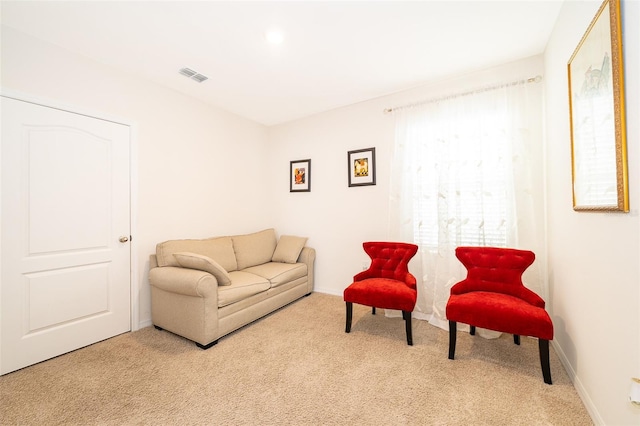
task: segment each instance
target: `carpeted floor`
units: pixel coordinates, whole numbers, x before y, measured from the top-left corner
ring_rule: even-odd
[[[119,336],[4,376],[0,377],[0,425],[368,425],[377,424],[408,425],[591,425],[592,421],[553,350],[551,356],[552,386],[544,384],[541,374],[536,340],[523,338],[521,346],[514,345],[510,334],[491,341],[459,331],[456,360],[447,360],[448,333],[421,321],[413,320],[414,347],[407,346],[402,318],[385,318],[383,310],[373,317],[369,308],[355,305],[352,332],[344,333],[344,303],[340,297],[315,293],[219,340],[219,344],[204,352],[185,339],[151,327]]]

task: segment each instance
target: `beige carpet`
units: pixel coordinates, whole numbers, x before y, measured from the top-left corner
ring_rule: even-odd
[[[220,340],[218,345],[204,352],[185,339],[151,327],[125,334],[19,371],[0,377],[0,425],[282,425],[362,425],[375,424],[410,425],[588,425],[592,422],[554,352],[550,354],[553,385],[544,385],[539,365],[537,341],[523,337],[521,346],[516,346],[508,334],[494,341],[459,332],[456,360],[447,360],[448,333],[421,321],[413,320],[414,347],[406,346],[403,321],[399,318],[386,318],[381,311],[373,317],[369,308],[355,305],[352,333],[344,333],[344,304],[340,297],[314,293]]]

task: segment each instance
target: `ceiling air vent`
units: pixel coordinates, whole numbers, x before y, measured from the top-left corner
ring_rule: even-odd
[[[190,78],[200,83],[208,79],[208,77],[198,73],[194,75]]]
[[[197,74],[197,72],[188,68],[183,68],[179,70],[179,73],[183,75],[188,77],[192,77],[193,75]]]
[[[200,83],[208,79],[208,77],[199,73],[198,72],[186,67],[179,70],[179,73],[191,79]]]

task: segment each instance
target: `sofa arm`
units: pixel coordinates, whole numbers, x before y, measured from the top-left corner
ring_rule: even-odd
[[[299,256],[297,260],[298,263],[305,263],[308,265],[313,263],[315,259],[315,249],[308,247],[305,246],[301,251]]]
[[[192,269],[168,266],[166,267],[158,267],[152,268],[149,272],[149,283],[153,286],[168,292],[189,296],[207,298],[213,297],[217,299],[217,291],[218,283],[215,277],[208,272]]]
[[[151,315],[154,326],[190,339],[203,346],[208,346],[219,337],[218,333],[219,327],[217,310],[218,304],[217,281],[215,277],[207,272],[193,269],[166,266],[168,267],[156,267],[149,270],[149,277],[151,296]]]
[[[304,246],[298,258],[297,263],[304,263],[307,265],[308,283],[308,293],[311,293],[313,291],[314,281],[314,267],[316,252],[314,248]]]

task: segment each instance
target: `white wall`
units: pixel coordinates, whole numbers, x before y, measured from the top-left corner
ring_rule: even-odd
[[[640,115],[638,98],[640,69],[639,64],[640,42],[638,27],[640,20],[640,3],[636,0],[623,2],[623,23],[627,113],[627,132],[631,214],[573,212],[572,205],[570,142],[567,77],[567,62],[601,4],[600,0],[595,1],[565,2],[545,53],[547,146],[548,235],[550,302],[556,334],[554,343],[593,418],[598,424],[621,425],[640,424],[640,408],[632,406],[627,400],[632,376],[640,376],[640,285],[639,268],[640,252],[639,201],[640,133],[637,120]]]
[[[640,150],[639,109],[639,1],[624,1],[626,75],[631,214],[577,213],[572,210],[566,63],[601,1],[565,2],[544,58],[537,57],[351,106],[268,129],[157,86],[113,70],[7,28],[2,28],[2,87],[133,122],[137,131],[137,229],[135,241],[140,290],[140,321],[149,321],[147,258],[159,241],[171,238],[197,237],[242,232],[273,226],[281,233],[309,236],[309,244],[317,249],[316,290],[339,295],[368,257],[361,251],[361,241],[387,238],[389,171],[394,133],[393,116],[382,114],[382,109],[494,83],[544,74],[546,97],[550,308],[556,328],[555,346],[596,422],[604,424],[640,424],[640,412],[626,401],[632,375],[640,376],[640,227],[638,215]],[[347,150],[377,147],[377,186],[347,188]],[[289,193],[289,161],[311,158],[311,193]]]
[[[268,184],[263,177],[267,171],[265,162],[267,133],[265,127],[153,84],[119,72],[103,65],[2,26],[2,89],[53,102],[57,106],[67,106],[101,116],[120,118],[134,126],[137,161],[132,165],[138,179],[133,202],[137,205],[137,217],[134,226],[133,245],[138,275],[136,279],[139,287],[139,319],[142,326],[150,324],[150,298],[148,280],[148,256],[155,252],[155,243],[174,238],[196,238],[256,231],[273,225],[268,199]]]
[[[543,74],[542,55],[486,70],[433,83],[426,86],[319,114],[308,118],[269,128],[270,158],[274,205],[280,207],[275,216],[277,229],[309,237],[309,244],[317,249],[315,291],[341,295],[345,287],[351,283],[353,277],[369,259],[362,249],[362,241],[388,239],[389,193],[389,176],[394,139],[394,116],[382,113],[385,108],[404,105],[453,93],[458,93],[490,85],[519,80]],[[347,151],[370,147],[376,147],[377,182],[375,186],[347,187]],[[290,193],[288,179],[289,161],[311,158],[311,193]]]
[[[627,126],[632,214],[577,213],[572,210],[570,145],[568,113],[567,61],[601,2],[566,2],[544,58],[538,57],[365,102],[268,129],[275,204],[282,209],[275,215],[278,230],[310,236],[309,243],[318,250],[316,282],[316,290],[339,295],[367,259],[361,248],[362,241],[387,238],[389,176],[390,158],[394,136],[393,116],[382,114],[383,109],[498,82],[544,74],[547,129],[546,154],[549,269],[550,290],[548,306],[556,328],[555,348],[565,364],[594,420],[599,424],[640,424],[640,410],[627,402],[631,376],[640,376],[640,264],[638,202],[639,137],[638,122],[638,29],[629,22],[639,23],[638,1],[624,3],[627,76]],[[377,185],[371,187],[347,188],[347,150],[377,147]],[[288,161],[312,158],[312,188],[310,193],[288,193]]]

